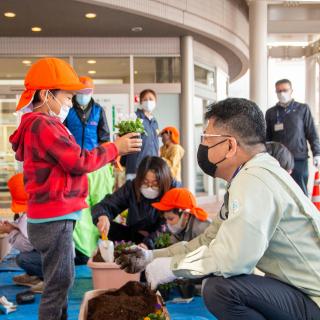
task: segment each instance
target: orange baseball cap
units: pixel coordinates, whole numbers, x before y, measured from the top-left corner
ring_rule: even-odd
[[[86,86],[88,88],[92,89],[93,92],[94,86],[93,79],[87,76],[80,76],[79,78],[80,82]]]
[[[167,127],[163,129],[160,134],[161,135],[166,132],[169,132],[171,137],[172,142],[176,144],[179,144],[180,142],[180,138],[178,137],[180,137],[178,129],[177,129],[174,127]]]
[[[27,207],[28,195],[25,190],[24,186],[23,175],[22,173],[18,173],[10,178],[7,184],[8,184],[9,190],[12,198],[11,209],[14,213],[26,212],[27,211]]]
[[[170,211],[173,209],[181,209],[185,210],[189,209],[191,214],[201,221],[204,221],[208,219],[208,213],[203,210],[197,206],[196,200],[194,196],[188,189],[184,188],[174,188],[166,192],[159,202],[153,203],[152,204],[153,207],[161,211]]]
[[[32,65],[25,78],[25,90],[22,94],[16,109],[17,111],[22,109],[31,105],[34,95],[37,90],[46,89],[48,90],[53,89],[58,89],[83,93],[88,93],[92,92],[92,88],[87,86],[81,82],[78,76],[72,67],[66,61],[56,58],[44,58],[39,60]]]

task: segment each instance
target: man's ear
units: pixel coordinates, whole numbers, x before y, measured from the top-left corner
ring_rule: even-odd
[[[233,157],[236,153],[238,145],[237,140],[233,137],[231,137],[227,140],[229,140],[229,150],[225,157],[228,158],[229,158]]]

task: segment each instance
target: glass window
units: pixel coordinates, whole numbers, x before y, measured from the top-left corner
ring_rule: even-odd
[[[204,68],[197,65],[194,65],[194,69],[195,81],[203,84],[211,88],[214,88],[215,86],[215,75],[214,71],[208,70]]]
[[[143,58],[134,58],[134,83],[176,83],[180,82],[180,59],[177,57],[147,57]]]
[[[90,57],[84,58],[74,58],[73,62],[75,70],[79,76],[88,76],[94,79],[101,79],[105,80],[104,84],[117,84],[130,83],[130,64],[129,57],[118,58],[114,58]]]
[[[40,59],[40,57],[20,57],[16,58],[1,58],[0,61],[0,79],[4,79],[8,80],[10,79],[14,80],[19,79],[24,79],[31,65],[36,61]],[[69,58],[60,58],[68,62],[69,62]]]

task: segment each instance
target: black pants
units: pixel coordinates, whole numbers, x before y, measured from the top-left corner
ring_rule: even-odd
[[[203,295],[205,303],[210,312],[220,320],[316,320],[320,319],[320,309],[309,297],[299,290],[287,284],[272,278],[253,275],[242,275],[229,278],[217,277],[211,277],[206,280],[203,290]]]
[[[300,187],[307,196],[308,196],[307,186],[308,182],[308,159],[304,159],[302,160],[294,160],[294,168],[292,173],[292,177]]]
[[[41,254],[43,276],[44,280],[44,290],[40,301],[38,320],[62,320],[67,319],[68,290],[72,287],[74,279],[74,267],[73,244],[72,234],[74,222],[71,220],[61,220],[57,221],[36,224],[28,223],[28,233],[29,239],[33,246]]]
[[[111,222],[110,227],[109,233],[108,234],[108,238],[113,241],[123,241],[121,240],[127,241],[125,242],[131,241],[137,244],[141,243],[143,241],[144,237],[143,235],[138,232],[138,231],[128,226],[120,224],[115,222]]]

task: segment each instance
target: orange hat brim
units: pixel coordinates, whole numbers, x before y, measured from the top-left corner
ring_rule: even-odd
[[[84,94],[88,94],[92,93],[92,88],[89,88],[83,84],[79,82],[79,84],[72,85],[67,86],[63,85],[59,86],[59,88],[43,88],[31,89],[27,89],[23,92],[21,96],[18,104],[16,108],[16,112],[22,109],[31,105],[34,95],[37,90],[43,90],[58,89],[68,91],[73,91],[75,94],[80,93]]]
[[[169,206],[164,204],[160,202],[155,202],[157,203],[152,203],[152,206],[157,209],[161,211],[169,211],[175,208],[174,206]]]

